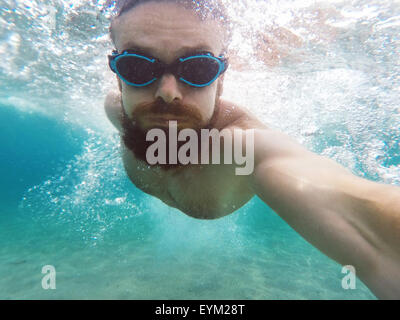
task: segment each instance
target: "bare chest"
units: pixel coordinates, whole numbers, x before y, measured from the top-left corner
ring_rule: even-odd
[[[142,191],[158,198],[168,205],[177,208],[186,214],[195,218],[206,219],[213,219],[222,217],[235,211],[248,202],[253,195],[243,182],[243,177],[236,177],[234,167],[225,165],[193,165],[182,168],[166,170],[159,167],[150,167],[144,162],[137,159],[132,152],[124,147],[122,157],[127,174],[134,185]]]

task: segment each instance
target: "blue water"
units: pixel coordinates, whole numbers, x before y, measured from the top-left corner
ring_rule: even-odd
[[[341,267],[327,258],[303,240],[262,202],[256,198],[232,216],[216,221],[200,221],[189,218],[134,188],[122,173],[112,182],[103,181],[95,188],[120,189],[127,193],[132,207],[121,209],[116,203],[106,204],[104,198],[93,196],[89,203],[66,204],[74,201],[72,192],[66,191],[70,198],[62,205],[49,205],[53,197],[46,192],[56,193],[57,183],[53,181],[44,194],[46,181],[38,195],[27,191],[31,186],[40,185],[48,177],[60,177],[66,165],[81,154],[84,142],[89,137],[86,133],[40,116],[25,116],[7,106],[1,106],[1,173],[0,258],[0,298],[5,299],[258,299],[342,299],[351,298],[370,299],[375,297],[358,281],[356,291],[346,291],[341,288]],[[51,264],[57,269],[56,290],[44,290],[41,286],[41,267]],[[73,190],[78,178],[72,174],[64,188]],[[33,194],[28,207],[21,199]]]
[[[102,102],[114,79],[107,69],[105,58],[111,47],[107,34],[108,21],[105,13],[100,13],[102,0],[83,4],[79,1],[53,0],[45,3],[57,9],[56,17],[49,14],[41,3],[32,2],[30,7],[19,1],[0,0],[0,53],[6,53],[0,64],[0,299],[376,299],[358,278],[355,290],[344,290],[341,285],[344,276],[341,266],[324,255],[305,241],[262,201],[256,198],[230,216],[214,221],[195,220],[136,189],[125,175],[119,153],[119,139],[102,111]],[[357,175],[375,181],[400,185],[400,127],[399,92],[400,6],[387,1],[336,2],[334,6],[325,2],[316,9],[310,1],[297,8],[291,0],[271,2],[268,19],[299,34],[303,40],[302,47],[290,52],[275,66],[261,64],[253,59],[246,70],[234,67],[226,74],[225,97],[247,106],[263,120],[292,135],[312,151],[330,157],[350,169]],[[238,30],[233,45],[243,60],[250,57],[244,40],[267,20],[258,8],[264,1],[244,1],[245,14],[232,4]],[[42,268],[52,264],[56,270],[56,290],[42,289]],[[296,20],[276,18],[289,11],[305,19],[306,25],[301,28]],[[328,13],[323,25],[313,14],[319,9]],[[288,50],[287,45],[280,43],[280,50]]]

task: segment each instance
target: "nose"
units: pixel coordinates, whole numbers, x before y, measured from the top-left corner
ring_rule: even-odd
[[[177,99],[182,100],[182,94],[179,88],[178,80],[176,79],[174,75],[170,74],[164,74],[160,80],[157,90],[155,98],[159,98],[163,99],[166,103],[170,103]]]

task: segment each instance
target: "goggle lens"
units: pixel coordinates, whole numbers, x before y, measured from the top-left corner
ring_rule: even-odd
[[[142,85],[147,83],[155,78],[154,69],[154,63],[139,57],[131,56],[123,56],[116,61],[116,68],[121,77],[122,77],[132,84]]]
[[[220,66],[217,60],[210,58],[202,58],[193,58],[182,62],[181,66],[179,70],[179,76],[185,80],[193,84],[198,85],[204,85],[208,83],[214,79],[218,74],[220,70]]]

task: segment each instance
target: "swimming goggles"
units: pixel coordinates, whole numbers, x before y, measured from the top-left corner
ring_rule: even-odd
[[[207,52],[186,56],[179,58],[173,63],[168,65],[155,58],[138,54],[131,50],[126,50],[120,54],[115,50],[112,54],[108,56],[110,69],[115,73],[128,85],[136,87],[144,87],[150,85],[158,79],[164,74],[168,73],[172,74],[179,80],[193,87],[205,87],[210,85],[222,74],[227,70],[228,62],[224,56],[216,57],[211,53]]]

